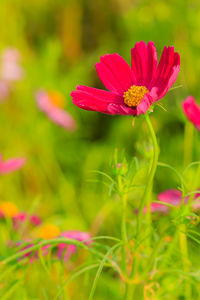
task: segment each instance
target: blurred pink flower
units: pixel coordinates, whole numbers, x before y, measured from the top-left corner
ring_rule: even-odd
[[[45,113],[53,122],[64,128],[68,131],[74,131],[76,128],[76,123],[72,116],[67,112],[63,109],[64,105],[64,102],[63,97],[60,93],[56,92],[47,92],[43,90],[41,90],[36,93],[36,99],[39,109]]]
[[[183,101],[182,106],[184,112],[186,116],[194,125],[199,131],[200,129],[200,108],[195,101],[194,97],[190,96]]]
[[[50,240],[57,237],[64,237],[69,239],[73,239],[84,243],[86,245],[90,245],[91,243],[91,238],[90,234],[86,232],[76,231],[65,231],[67,232],[63,232],[58,236],[54,236],[53,234],[51,238],[48,237],[49,241]],[[57,245],[57,255],[59,259],[63,258],[65,262],[66,261],[70,258],[72,254],[75,254],[77,250],[77,246],[72,244],[62,243],[61,243]],[[23,257],[30,257],[30,262],[38,258],[38,251],[34,252],[30,250],[30,251],[22,256]],[[29,244],[21,248],[20,252],[21,251],[31,248],[34,244],[33,238],[29,240],[25,240],[24,243],[30,242]],[[41,248],[42,252],[42,255],[45,256],[48,254],[49,249],[52,245],[49,243]],[[18,245],[16,246],[23,246],[23,242],[20,242],[16,244]],[[47,228],[45,224],[45,232]]]
[[[37,251],[33,251],[31,250],[25,254],[22,255],[20,259],[25,258],[29,258],[29,263],[31,263],[38,259],[39,255],[39,252]],[[34,246],[35,245],[32,240],[27,240],[23,242],[19,242],[15,245],[19,247],[20,247],[20,252],[30,248]],[[41,252],[42,256],[46,256],[48,254],[49,250],[49,249],[51,245],[46,245],[41,248]],[[23,247],[23,243],[26,243],[26,246]]]
[[[22,79],[22,78],[24,75],[24,71],[22,67],[21,67],[19,63],[20,61],[20,55],[18,50],[14,48],[8,48],[3,51],[1,58],[0,76],[3,80],[8,81],[14,81]]]
[[[76,240],[82,242],[87,245],[91,244],[91,237],[89,233],[88,232],[74,231],[64,231],[66,232],[62,232],[60,236],[63,237]],[[65,262],[66,261],[71,257],[71,255],[76,253],[77,247],[76,245],[72,245],[72,244],[67,245],[66,243],[61,243],[59,244],[58,245],[58,250],[57,254],[60,259],[63,258]],[[64,254],[64,258],[63,256]]]
[[[180,205],[182,199],[182,195],[181,191],[173,189],[170,189],[163,192],[158,195],[158,200],[172,205],[176,208],[179,204]],[[170,207],[163,204],[159,203],[152,202],[151,207],[151,212],[161,212],[165,213],[169,211]],[[193,199],[193,203],[192,206],[193,210],[197,210],[200,208],[200,192],[198,193],[196,193]],[[186,204],[189,198],[189,196],[187,196],[186,198],[185,196],[184,203]],[[147,209],[148,208],[144,207],[143,213],[146,213]],[[198,200],[199,198],[199,201],[196,200]]]
[[[174,47],[164,47],[159,64],[158,63],[157,52],[154,43],[150,42],[147,44],[143,41],[137,43],[131,51],[132,66],[130,67],[126,61],[117,53],[104,55],[100,58],[100,62],[96,64],[97,73],[102,82],[109,91],[102,90],[85,86],[78,85],[76,90],[71,93],[72,98],[75,105],[83,109],[91,111],[98,111],[105,114],[136,115],[145,114],[152,104],[164,97],[167,92],[174,83],[178,75],[180,68],[180,57],[178,53],[174,51]]]
[[[15,158],[9,159],[5,161],[2,160],[2,156],[0,153],[0,174],[4,174],[9,173],[15,171],[19,169],[25,164],[26,160],[25,158]]]
[[[25,212],[20,212],[14,216],[13,217],[13,225],[15,230],[20,229],[20,228],[25,221],[27,221],[29,225],[30,224],[34,226],[39,226],[41,223],[41,218],[39,216],[35,215],[27,216],[29,215]]]
[[[30,221],[33,225],[37,226],[41,225],[41,221],[42,222],[40,217],[36,215],[31,215],[30,217]]]

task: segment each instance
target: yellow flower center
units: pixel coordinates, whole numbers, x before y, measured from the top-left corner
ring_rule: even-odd
[[[45,239],[51,239],[59,236],[60,232],[59,228],[56,226],[52,224],[48,224],[44,225],[40,228],[39,233],[39,237]]]
[[[65,104],[65,100],[62,94],[56,91],[51,91],[47,93],[49,94],[48,95],[52,104],[57,107],[60,108],[64,108]]]
[[[14,216],[19,212],[17,207],[14,203],[10,202],[0,202],[0,211],[2,211],[5,216],[8,217],[12,217]]]
[[[135,106],[139,105],[145,94],[149,92],[148,89],[144,86],[137,86],[133,85],[127,90],[129,91],[124,92],[123,96],[124,100],[124,102],[127,106],[132,107],[137,107]]]

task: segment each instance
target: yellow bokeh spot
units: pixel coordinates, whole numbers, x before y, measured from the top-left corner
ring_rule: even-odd
[[[59,108],[64,108],[65,104],[65,100],[62,94],[56,91],[49,91],[48,94],[50,101],[53,105]]]
[[[55,225],[51,224],[45,224],[47,225],[43,225],[39,230],[39,237],[45,239],[50,239],[55,238],[59,236],[60,232],[59,228]]]
[[[17,207],[14,203],[10,202],[0,202],[0,211],[2,211],[5,216],[8,217],[12,217],[16,215],[19,211]]]
[[[124,102],[127,106],[132,107],[137,107],[135,106],[139,105],[145,94],[149,92],[147,88],[144,86],[137,86],[133,85],[127,90],[129,91],[124,92],[123,99],[124,97]]]

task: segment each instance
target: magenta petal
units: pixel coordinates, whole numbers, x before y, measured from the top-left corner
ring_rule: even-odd
[[[62,232],[61,235],[62,236],[67,238],[76,240],[81,241],[86,241],[86,243],[90,243],[90,241],[89,241],[91,238],[90,234],[88,232],[84,232],[76,230],[70,230],[68,231]]]
[[[174,83],[177,77],[180,70],[180,57],[178,53],[174,53],[174,47],[165,47],[162,54],[154,80],[152,80],[150,87],[150,93],[155,96],[153,96],[153,101],[157,101],[164,97],[167,92]]]
[[[144,114],[146,113],[152,103],[152,99],[149,93],[147,94],[146,94],[140,103],[137,107],[137,115]]]
[[[39,216],[35,215],[31,215],[30,217],[30,221],[33,225],[38,226],[42,223],[41,218]]]
[[[71,255],[76,253],[77,249],[78,248],[74,245],[70,244],[71,245],[67,245],[64,243],[62,243],[58,245],[58,249],[57,254],[58,258],[61,259],[63,258],[63,254],[64,256],[64,261],[66,261],[70,259]]]
[[[198,188],[199,192],[195,194],[195,196],[193,200],[194,200],[194,202],[192,206],[192,208],[196,211],[200,209],[200,188],[199,190]]]
[[[15,171],[19,169],[25,164],[26,160],[27,159],[23,158],[10,159],[4,162],[3,162],[0,154],[0,174],[10,173],[11,172]]]
[[[128,107],[124,105],[113,104],[109,104],[108,106],[108,110],[110,114],[117,115],[136,115],[136,109],[129,107]]]
[[[91,243],[91,237],[89,233],[75,230],[70,230],[61,233],[61,236],[66,238],[84,242],[84,244],[90,245]],[[59,258],[62,258],[64,252],[64,261],[67,261],[70,257],[71,255],[76,253],[76,249],[77,249],[76,245],[71,244],[67,245],[66,243],[61,243],[58,245],[58,249],[57,254]],[[67,250],[66,248],[67,246]]]
[[[172,205],[177,206],[181,203],[182,195],[182,194],[180,191],[173,189],[169,190],[167,190],[163,192],[158,195],[158,200],[162,202],[168,203]],[[155,202],[152,202],[151,207],[151,212],[162,212],[164,213],[169,211],[169,207],[163,204]],[[147,209],[145,205],[143,212],[144,213],[146,213]]]
[[[195,126],[199,131],[200,129],[200,108],[195,101],[195,99],[191,96],[190,96],[186,98],[182,104],[182,107],[184,112],[186,116]]]
[[[108,114],[110,114],[109,109],[108,111],[108,106],[110,103],[119,104],[123,104],[123,98],[120,96],[110,92],[94,88],[83,86],[77,86],[77,90],[73,91],[71,95],[73,99],[73,103],[79,107],[86,110],[97,111]]]
[[[172,205],[177,206],[181,203],[182,195],[181,191],[173,189],[169,189],[171,190],[167,190],[163,192],[158,195],[158,200],[164,202],[168,203]]]
[[[146,86],[148,89],[151,83],[151,82],[155,75],[157,67],[157,52],[155,46],[153,42],[149,42],[147,45],[142,41],[138,43],[136,43],[135,47],[131,50],[132,64],[132,69],[135,79],[136,86],[137,85],[139,85]]]
[[[99,63],[96,64],[97,74],[98,72],[99,77],[107,89],[117,94],[122,96],[124,92],[128,90],[134,83],[134,77],[131,69],[127,62],[119,55],[115,52],[114,54],[102,56]]]

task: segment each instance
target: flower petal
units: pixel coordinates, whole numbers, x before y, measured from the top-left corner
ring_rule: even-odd
[[[153,42],[149,42],[147,45],[142,41],[138,43],[136,43],[135,47],[131,50],[132,64],[132,69],[135,79],[135,84],[141,86],[139,85],[146,86],[148,89],[151,83],[151,82],[155,75],[157,67],[157,52],[155,46]]]
[[[122,96],[124,92],[128,90],[134,83],[134,77],[131,69],[127,62],[119,55],[115,52],[114,54],[102,56],[100,60],[100,63],[97,63],[96,66],[97,72],[99,77],[107,89],[117,94]]]
[[[74,120],[71,115],[67,112],[61,109],[53,107],[53,108],[48,110],[48,112],[46,112],[47,116],[55,123],[64,128],[68,131],[72,132],[73,131],[76,129],[76,124]]]
[[[190,96],[186,98],[182,104],[182,107],[185,114],[190,121],[195,125],[198,130],[200,130],[200,108],[195,101],[194,97]]]
[[[123,104],[123,98],[120,96],[110,92],[94,88],[83,86],[77,86],[77,90],[73,91],[71,95],[73,99],[73,103],[79,107],[86,110],[94,111],[98,111],[102,113],[111,114],[108,110],[108,106],[110,103],[115,104]]]
[[[152,99],[150,94],[148,92],[144,97],[140,103],[137,107],[137,116],[141,114],[145,114],[146,112],[149,108],[152,103],[153,100]]]
[[[0,174],[3,174],[15,171],[19,169],[25,164],[26,160],[25,158],[18,158],[14,159],[10,159],[4,162],[1,161],[0,164]]]
[[[52,104],[48,95],[45,91],[41,90],[36,93],[36,98],[37,104],[40,110],[44,112],[53,122],[71,132],[75,130],[76,128],[76,123],[72,116],[66,111],[63,109],[56,106]]]
[[[121,104],[116,104],[112,103],[108,105],[108,109],[109,113],[115,115],[115,114],[119,115],[117,114],[124,115],[136,115],[137,113],[136,109],[129,107],[125,106],[127,105]]]
[[[153,101],[157,101],[164,97],[167,92],[169,89],[174,83],[177,77],[180,70],[180,57],[178,53],[174,52],[174,47],[165,47],[162,54],[157,70],[155,77],[152,81],[150,87],[150,93],[153,97]]]
[[[168,203],[175,206],[178,206],[181,202],[182,197],[182,193],[178,190],[172,189],[168,189],[170,190],[167,190],[163,192],[161,192],[158,196],[158,200],[164,202]]]

